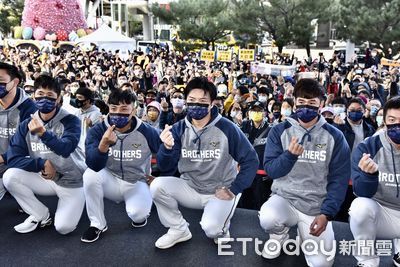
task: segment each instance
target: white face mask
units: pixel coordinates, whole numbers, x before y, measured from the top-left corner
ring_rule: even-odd
[[[235,102],[239,103],[241,99],[241,96],[237,95],[235,95],[234,100]]]
[[[260,102],[265,103],[267,100],[267,96],[259,96],[258,99]]]
[[[338,115],[345,112],[345,108],[343,107],[333,107],[334,115]]]
[[[282,109],[281,112],[281,114],[287,117],[291,115],[292,113],[291,109]]]
[[[183,109],[185,102],[183,99],[176,98],[172,98],[171,101],[171,105],[172,103],[173,108],[179,109]]]
[[[376,115],[376,121],[379,128],[383,123],[383,116],[382,115],[378,115],[377,117]]]
[[[238,111],[231,111],[230,114],[231,118],[234,119],[235,119],[238,113]]]

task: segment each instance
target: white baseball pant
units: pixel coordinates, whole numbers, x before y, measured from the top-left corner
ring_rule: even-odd
[[[67,234],[73,231],[79,222],[83,211],[85,201],[83,188],[67,188],[59,186],[53,181],[44,179],[40,174],[26,171],[21,169],[13,168],[9,168],[3,176],[3,181],[5,186],[12,196],[16,199],[20,206],[27,214],[32,215],[39,221],[44,220],[49,212],[49,209],[41,202],[36,198],[35,194],[45,196],[52,196],[56,195],[59,199],[55,215],[54,222],[55,229],[61,234]]]
[[[264,203],[259,212],[260,224],[265,231],[270,234],[270,239],[275,235],[282,235],[287,227],[292,227],[297,225],[298,229],[298,234],[301,242],[314,240],[320,247],[323,241],[325,251],[331,251],[336,248],[333,247],[335,238],[333,230],[332,223],[328,222],[326,229],[319,237],[314,236],[310,234],[310,227],[316,216],[309,216],[299,211],[294,207],[285,199],[278,195],[274,194]],[[321,249],[318,249],[318,255],[305,255],[308,266],[315,267],[329,267],[333,265],[334,259],[328,261],[328,255],[324,255],[321,253]]]
[[[216,198],[214,194],[199,194],[196,190],[189,186],[187,182],[183,179],[175,177],[157,177],[151,184],[150,188],[157,210],[161,223],[166,227],[178,231],[184,231],[188,228],[188,224],[182,215],[178,208],[178,204],[191,209],[204,209],[200,224],[208,238],[214,238],[223,236],[229,229],[230,225],[230,221],[233,215],[241,194],[236,195],[234,199],[230,200],[221,200]]]
[[[388,208],[381,205],[376,201],[370,198],[358,197],[352,203],[349,210],[350,220],[350,227],[355,240],[374,240],[378,239],[385,240],[389,240],[394,239],[394,248],[398,250],[398,240],[400,237],[400,211]],[[367,267],[374,266],[379,266],[379,256],[371,255],[359,255],[355,257],[359,263],[363,263]]]
[[[105,228],[107,224],[104,213],[104,197],[118,203],[125,200],[125,206],[128,216],[136,223],[142,222],[149,216],[152,205],[152,199],[149,188],[146,182],[139,181],[133,184],[115,177],[108,170],[103,169],[98,172],[96,172],[88,168],[83,175],[85,198],[86,196],[86,207],[91,226],[101,229]]]

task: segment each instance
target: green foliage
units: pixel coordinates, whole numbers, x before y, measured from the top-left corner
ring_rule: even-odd
[[[7,34],[11,32],[12,31],[12,27],[21,25],[22,14],[23,10],[24,2],[23,0],[0,0],[0,32]]]
[[[339,36],[345,39],[349,39],[355,43],[360,43],[368,41],[386,50],[390,47],[398,47],[400,44],[392,42],[400,40],[400,19],[399,15],[400,9],[400,0],[379,0],[375,1],[363,0],[338,0],[339,1],[336,6],[337,20],[336,24]]]
[[[155,4],[153,5],[152,10],[155,16],[159,17],[168,23],[174,25],[179,25],[179,34],[180,38],[185,40],[194,39],[202,40],[208,45],[213,44],[218,40],[228,35],[233,27],[231,22],[229,10],[229,2],[226,0],[221,0],[217,1],[213,0],[204,0],[200,1],[196,0],[180,0],[177,2],[170,2],[170,10],[167,10]]]

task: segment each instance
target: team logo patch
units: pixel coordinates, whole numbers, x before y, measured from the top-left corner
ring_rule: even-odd
[[[211,146],[216,147],[221,143],[219,142],[211,141],[210,144]]]
[[[315,146],[320,149],[327,147],[326,146],[326,144],[316,144]]]
[[[141,147],[141,144],[132,144],[133,147],[137,149],[137,148]]]

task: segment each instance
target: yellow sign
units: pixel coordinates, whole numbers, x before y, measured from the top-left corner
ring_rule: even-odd
[[[202,49],[201,54],[200,60],[203,61],[214,61],[215,55],[215,51],[207,50],[203,50]]]
[[[231,62],[232,60],[232,55],[231,51],[222,51],[218,50],[217,53],[217,61],[226,62]]]
[[[400,67],[400,61],[385,59],[387,58],[382,58],[381,60],[381,64],[385,66]]]
[[[253,49],[240,49],[239,52],[239,61],[254,61],[255,57],[255,50]]]

